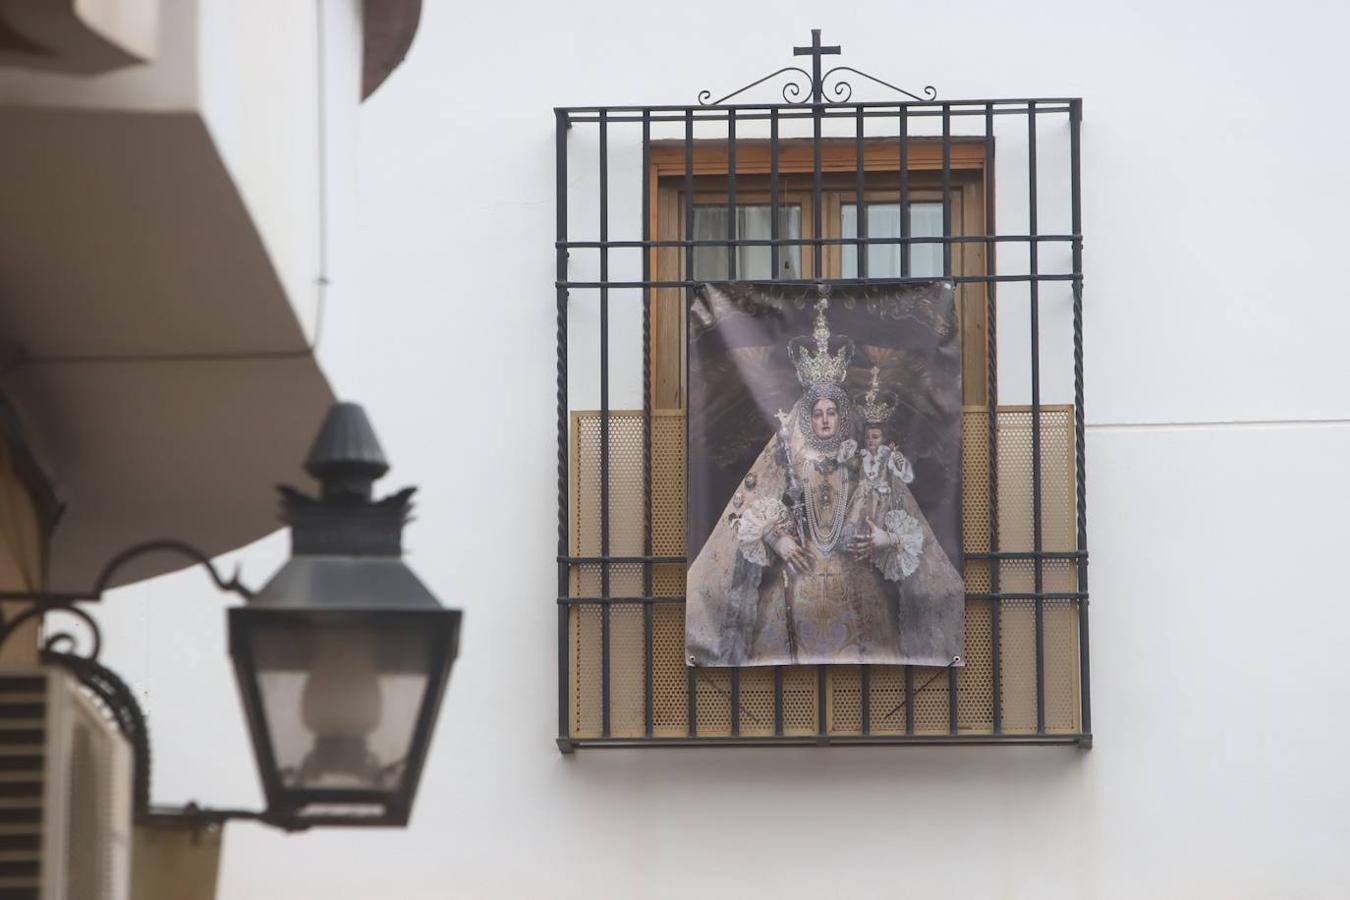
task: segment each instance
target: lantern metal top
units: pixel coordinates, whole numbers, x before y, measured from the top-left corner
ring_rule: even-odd
[[[379,613],[423,610],[441,611],[443,607],[415,574],[400,559],[306,556],[297,554],[284,565],[247,605],[247,609],[267,608],[300,611],[331,611],[343,610]]]
[[[411,511],[412,487],[378,500],[373,499],[373,483],[390,468],[363,408],[353,403],[336,403],[329,411],[307,459],[306,470],[322,483],[319,498],[282,485],[282,518],[292,529],[292,557],[250,601],[249,608],[333,609],[381,611],[442,609],[441,605],[402,560],[401,534]]]
[[[373,482],[388,472],[389,465],[364,409],[360,405],[349,402],[334,403],[326,415],[305,462],[305,470],[322,484],[325,499],[348,495],[369,499]]]
[[[292,528],[292,554],[297,558],[321,556],[360,557],[387,557],[395,561],[402,555],[401,534],[410,512],[414,488],[406,488],[379,500],[373,500],[373,483],[390,468],[363,408],[354,403],[336,403],[327,414],[306,461],[305,470],[320,482],[320,495],[315,498],[289,486],[281,486],[283,521]]]

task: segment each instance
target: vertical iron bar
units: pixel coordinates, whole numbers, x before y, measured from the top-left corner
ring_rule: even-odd
[[[958,694],[959,686],[959,668],[953,663],[947,668],[948,678],[948,700],[949,734],[958,734],[959,726]]]
[[[943,277],[952,277],[952,244],[951,239],[953,232],[952,221],[951,186],[951,106],[945,103],[942,108],[942,195],[943,243]]]
[[[697,737],[697,668],[690,666],[687,670],[687,698],[688,736]]]
[[[600,110],[598,127],[599,147],[599,287],[600,371],[600,521],[601,555],[606,558],[610,555],[609,488],[610,439],[609,406],[609,375],[608,202],[607,145],[607,112]],[[611,604],[605,603],[601,605],[601,653],[602,735],[607,738],[611,735],[610,686],[611,659],[610,648]],[[601,562],[601,597],[608,597],[610,593],[610,565],[607,559]]]
[[[556,110],[555,159],[557,184],[555,200],[557,245],[555,256],[557,334],[556,386],[558,446],[557,466],[558,518],[558,556],[560,560],[569,556],[568,455],[569,422],[568,397],[568,291],[562,284],[568,280],[568,253],[563,245],[567,238],[567,151],[566,136],[570,123],[566,112]],[[564,605],[558,605],[558,724],[559,746],[566,752],[570,749],[568,632],[569,628],[569,609]],[[558,597],[569,594],[569,566],[564,562],[559,562],[557,576]]]
[[[911,269],[911,247],[908,239],[910,235],[909,191],[908,114],[908,107],[901,105],[899,112],[899,180],[900,226],[901,248],[901,278],[909,278]]]
[[[858,107],[855,119],[855,206],[856,212],[855,245],[855,256],[857,260],[856,277],[864,280],[868,279],[868,272],[870,245],[866,243],[868,236],[868,219],[866,214],[864,145],[865,141],[864,108]]]
[[[644,732],[647,737],[653,736],[654,730],[654,665],[653,661],[654,641],[653,604],[643,603],[643,612],[644,644],[645,649],[644,672]],[[651,587],[646,588],[649,595]]]
[[[818,54],[814,57],[815,75],[813,81],[813,225],[813,267],[813,279],[821,282],[825,276],[823,265],[823,244],[822,175],[822,118],[823,108],[821,95],[820,58]],[[818,733],[823,736],[826,732],[826,671],[824,665],[817,665],[818,719]]]
[[[859,107],[855,120],[855,197],[856,223],[855,236],[860,239],[855,243],[855,256],[857,260],[857,277],[864,280],[869,277],[870,245],[866,241],[869,235],[869,226],[865,194],[865,122],[863,108]],[[865,735],[870,734],[870,665],[863,664],[859,666],[861,733]]]
[[[818,734],[824,736],[827,732],[827,673],[826,666],[822,664],[817,664],[818,720]]]
[[[860,697],[861,719],[861,734],[866,735],[871,734],[870,706],[871,702],[870,685],[871,666],[863,663],[860,667]]]
[[[731,716],[730,720],[731,736],[740,736],[740,715],[741,711],[740,694],[740,667],[730,669],[730,692]]]
[[[913,666],[907,664],[904,668],[905,716],[905,728],[906,734],[915,734],[915,722],[914,705],[915,691],[913,671]]]
[[[774,666],[774,732],[776,736],[782,736],[784,732],[783,713],[783,666]]]
[[[1045,730],[1044,639],[1044,599],[1039,596],[1043,591],[1043,563],[1041,449],[1040,416],[1039,305],[1037,180],[1037,121],[1035,100],[1028,103],[1028,195],[1030,301],[1031,409],[1033,515],[1033,548],[1034,590],[1037,595],[1034,601],[1037,733],[1043,734]]]
[[[952,265],[952,236],[954,232],[952,217],[951,136],[951,108],[949,104],[943,104],[942,111],[942,207],[943,231],[943,273],[946,278],[954,275]],[[958,700],[959,668],[953,664],[948,666],[948,700],[949,734],[958,734]]]
[[[815,241],[813,245],[813,280],[822,281],[825,276],[823,268],[823,245],[821,241],[823,236],[822,183],[822,117],[823,107],[818,99],[813,105],[813,236]]]
[[[1082,304],[1082,250],[1080,136],[1082,109],[1081,98],[1070,102],[1071,184],[1071,226],[1074,237],[1072,246],[1073,282],[1073,349],[1075,416],[1075,442],[1077,507],[1078,590],[1083,594],[1079,604],[1080,691],[1080,734],[1091,735],[1090,671],[1088,619],[1088,574],[1085,481],[1085,439]]]
[[[685,240],[692,243],[694,234],[694,130],[693,109],[686,109],[685,116],[684,158],[685,164],[684,185]],[[687,698],[688,734],[692,737],[697,735],[697,672],[693,666],[687,666]],[[692,284],[694,277],[694,251],[691,243],[687,243],[684,252],[685,281]],[[682,339],[687,341],[688,319],[693,299],[693,288],[686,285],[685,294],[684,313],[682,319]],[[686,414],[686,442],[688,432]],[[684,403],[687,412],[687,397]]]
[[[779,241],[781,236],[779,219],[780,215],[779,180],[779,130],[778,110],[775,108],[770,110],[770,182],[771,242],[770,246],[771,266],[770,280],[779,279],[780,259]]]
[[[644,530],[643,551],[647,557],[653,556],[652,492],[651,301],[652,248],[644,246],[642,262],[643,298],[643,451]],[[644,728],[646,736],[652,737],[654,728],[653,603],[643,603],[644,660]],[[642,116],[642,240],[651,241],[651,211],[650,110],[644,110]],[[653,591],[653,568],[650,560],[643,563],[643,596],[650,597]]]
[[[739,253],[738,234],[738,215],[736,193],[736,110],[728,109],[727,141],[728,164],[727,217],[727,237],[729,242],[727,248],[728,256],[727,260],[728,280],[733,281],[737,280],[737,266]]]
[[[998,520],[998,447],[997,314],[996,281],[992,278],[996,273],[996,243],[991,237],[996,234],[995,215],[995,153],[993,104],[987,104],[985,112],[985,157],[984,162],[985,234],[991,236],[985,243],[986,307],[987,445],[989,500],[989,550],[996,554],[1000,548]],[[993,732],[1002,733],[1001,697],[1001,605],[997,600],[990,602],[991,628],[991,687]],[[994,557],[990,562],[990,592],[997,595],[1000,589],[1001,562]]]

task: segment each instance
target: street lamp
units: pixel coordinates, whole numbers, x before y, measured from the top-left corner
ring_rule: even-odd
[[[406,825],[451,663],[456,654],[461,612],[444,609],[402,560],[401,534],[410,508],[410,489],[375,502],[371,484],[389,469],[362,408],[344,402],[330,410],[305,464],[323,488],[318,499],[282,487],[284,519],[292,528],[292,557],[244,607],[229,610],[230,648],[271,816],[294,825]]]
[[[459,637],[461,611],[444,608],[402,560],[401,535],[410,510],[411,488],[375,501],[371,484],[389,468],[362,408],[341,402],[330,409],[306,461],[305,470],[321,483],[318,498],[282,486],[283,517],[292,531],[292,556],[259,592],[222,576],[203,552],[176,540],[149,541],[126,549],[104,567],[91,590],[84,593],[0,592],[0,600],[26,600],[30,605],[11,617],[0,607],[0,646],[26,622],[54,612],[72,613],[90,628],[93,643],[85,653],[74,653],[77,641],[65,631],[49,635],[42,646],[42,661],[67,668],[105,704],[132,746],[135,765],[134,803],[137,822],[180,821],[217,824],[229,819],[253,819],[292,831],[323,825],[406,826]],[[266,810],[203,809],[193,805],[177,811],[149,807],[149,739],[136,697],[115,673],[98,663],[101,639],[96,621],[78,603],[99,601],[117,571],[134,558],[155,552],[178,552],[203,566],[219,589],[240,595],[247,603],[228,612],[229,647],[267,803]]]

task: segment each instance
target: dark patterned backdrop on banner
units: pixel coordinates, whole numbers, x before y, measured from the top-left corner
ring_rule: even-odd
[[[739,283],[703,285],[692,305],[689,328],[687,653],[691,664],[707,666],[850,663],[948,665],[962,656],[964,596],[960,573],[961,357],[952,283],[937,281],[897,286],[797,286]]]

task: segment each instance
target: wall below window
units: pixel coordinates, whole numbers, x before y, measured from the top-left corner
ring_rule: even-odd
[[[328,325],[360,338],[331,362],[336,380],[368,407],[394,469],[382,488],[420,485],[408,561],[448,603],[466,609],[462,643],[409,831],[284,834],[232,824],[225,839],[220,897],[233,898],[806,897],[1332,897],[1350,884],[1346,709],[1350,677],[1338,637],[1350,630],[1342,576],[1350,451],[1349,305],[1335,276],[1350,185],[1342,157],[1350,129],[1340,115],[1346,10],[1310,3],[1279,19],[1251,3],[1224,10],[1151,1],[1111,9],[1059,0],[1035,8],[977,3],[773,7],[694,1],[673,7],[586,0],[533,6],[428,4],[409,60],[363,107],[360,177],[363,290],[330,308]],[[935,83],[942,97],[1082,96],[1092,677],[1094,749],[977,747],[698,749],[557,753],[553,105],[694,101],[699,89],[732,89],[784,64],[814,25],[845,49],[842,61],[907,86]],[[200,572],[137,586],[147,602],[106,603],[108,658],[142,692],[155,738],[155,800],[247,805],[259,797],[224,649],[224,616]],[[610,297],[614,407],[640,404],[640,298],[621,291]],[[614,221],[636,222],[637,161],[612,147]],[[278,537],[237,555],[249,584],[264,581],[286,550]],[[572,364],[594,367],[594,303],[577,299]],[[1046,337],[1047,375],[1068,370],[1067,334]],[[1014,319],[999,331],[1011,358],[1026,358],[1024,333]],[[1023,402],[1024,373],[1001,372],[1005,403]],[[1009,182],[998,215],[1017,217],[1019,187]],[[594,407],[578,380],[573,407]]]

